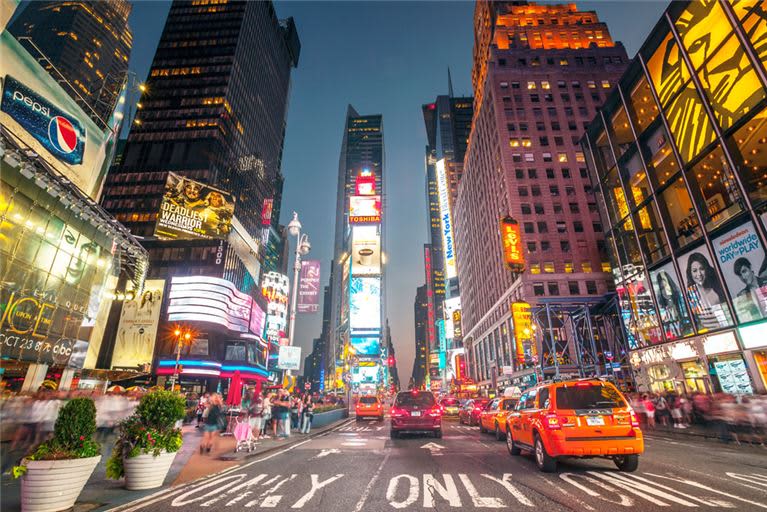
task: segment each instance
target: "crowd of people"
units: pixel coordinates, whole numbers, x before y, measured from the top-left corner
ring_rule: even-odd
[[[670,392],[665,393],[635,393],[629,397],[632,407],[640,418],[644,428],[654,430],[658,425],[678,429],[687,429],[692,425],[715,430],[722,441],[753,442],[764,445],[767,440],[767,395],[747,395],[737,396],[725,393],[707,394],[695,392],[689,395]]]

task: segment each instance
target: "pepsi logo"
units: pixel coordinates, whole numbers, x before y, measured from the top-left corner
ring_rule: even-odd
[[[51,143],[56,150],[62,153],[67,154],[71,153],[77,149],[78,141],[78,135],[72,123],[64,117],[60,116],[56,116],[50,119],[48,130],[48,136]]]

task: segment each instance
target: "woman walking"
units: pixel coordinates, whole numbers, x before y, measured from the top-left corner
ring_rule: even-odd
[[[203,438],[200,447],[200,454],[206,453],[210,453],[213,446],[218,436],[218,432],[222,429],[222,425],[225,425],[225,418],[222,408],[223,402],[219,394],[215,393],[210,397],[207,415],[205,421]]]
[[[267,433],[268,424],[271,420],[272,425],[276,424],[273,418],[273,411],[272,406],[273,394],[269,393],[265,393],[263,404],[262,427],[261,434],[261,438],[267,439],[271,437]]]
[[[300,432],[304,434],[309,434],[311,426],[311,422],[313,415],[313,410],[314,406],[311,399],[311,396],[307,394],[304,400],[302,413],[301,418],[301,428]]]
[[[262,436],[262,425],[264,409],[264,400],[259,392],[258,394],[254,394],[249,404],[248,410],[250,426],[254,436],[259,440]]]

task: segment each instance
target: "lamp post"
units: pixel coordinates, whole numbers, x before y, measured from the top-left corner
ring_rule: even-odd
[[[309,253],[311,246],[307,234],[301,234],[302,225],[299,220],[296,212],[293,212],[293,217],[287,227],[289,235],[296,237],[296,243],[294,269],[293,283],[291,297],[291,303],[289,320],[288,343],[291,347],[293,345],[296,310],[299,278],[301,269],[301,257]],[[290,370],[286,370],[286,374],[291,375]]]
[[[176,360],[174,368],[174,372],[171,379],[171,391],[173,391],[175,387],[176,382],[178,378],[178,373],[180,357],[181,352],[182,340],[188,342],[191,337],[191,333],[187,331],[183,333],[179,328],[174,331],[177,341]]]

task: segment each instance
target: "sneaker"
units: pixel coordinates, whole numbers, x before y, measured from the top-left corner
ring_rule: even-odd
[[[681,425],[678,425],[678,428],[684,429],[689,428],[685,425],[683,424],[679,424]]]

